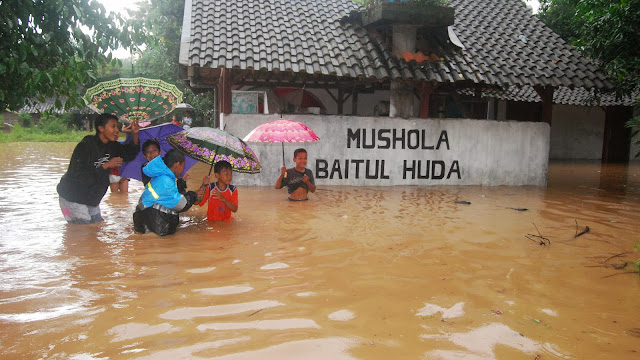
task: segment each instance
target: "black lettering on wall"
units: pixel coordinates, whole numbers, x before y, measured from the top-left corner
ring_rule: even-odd
[[[334,160],[330,176],[328,177],[331,179],[333,179],[336,173],[338,174],[338,178],[341,179],[342,179],[342,177],[340,165],[340,161],[337,159],[335,160]]]
[[[431,145],[427,146],[426,134],[426,130],[422,129],[424,130],[421,130],[422,140],[422,149],[427,150],[432,150],[434,149],[434,145]]]
[[[417,164],[417,175],[418,179],[429,179],[430,169],[430,160],[426,160],[425,169],[425,174],[422,174],[421,167],[422,162],[420,159]]]
[[[345,159],[344,174],[344,178],[347,179],[349,178],[349,159]]]
[[[355,179],[359,179],[359,176],[360,164],[363,164],[364,162],[364,160],[356,159],[350,161],[355,164]]]
[[[409,130],[407,133],[407,147],[410,149],[417,149],[420,145],[420,135],[418,131],[419,130],[412,129],[414,130]]]
[[[360,148],[360,129],[358,129],[354,132],[351,128],[347,128],[347,148],[351,148],[351,142],[353,139],[356,143],[356,148]]]
[[[397,147],[397,142],[401,142],[401,149],[405,149],[405,129],[401,129],[401,135],[399,136],[397,136],[397,129],[393,129],[393,149],[396,149]]]
[[[381,160],[381,170],[380,172],[381,174],[380,178],[383,179],[389,179],[389,175],[387,173],[385,176],[385,160]]]
[[[443,130],[441,133],[436,146],[436,150],[440,149],[441,143],[445,143],[448,151],[449,150],[450,150],[448,135],[446,130]]]
[[[375,129],[371,129],[371,143],[367,145],[367,132],[364,128],[362,131],[362,148],[367,149],[371,149],[375,148],[375,142],[376,138],[375,135],[376,131]]]
[[[408,161],[404,159],[403,164],[403,179],[407,179],[407,172],[411,172],[411,179],[415,179],[415,173],[416,161],[414,160],[411,161],[411,165],[409,168],[407,165]]]
[[[328,170],[327,172],[328,167],[328,163],[326,160],[322,159],[316,159],[316,162],[315,177],[319,179],[326,179],[328,176]]]
[[[377,146],[381,149],[389,149],[390,147],[391,139],[390,141],[389,135],[392,131],[389,129],[380,129],[378,135],[378,141],[384,143],[384,145]]]
[[[448,173],[447,178],[448,180],[453,172],[457,173],[458,179],[461,179],[459,164],[457,160],[454,160]]]
[[[431,166],[432,179],[437,180],[443,179],[445,175],[445,165],[444,161],[438,160],[433,160]],[[436,167],[439,167],[439,173],[436,172]]]

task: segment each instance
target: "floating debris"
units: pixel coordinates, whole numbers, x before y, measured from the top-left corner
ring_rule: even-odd
[[[587,226],[584,227],[586,228],[582,231],[578,233],[578,225],[577,220],[573,220],[576,222],[576,234],[574,235],[574,239],[580,236],[589,232],[590,230],[591,229]]]
[[[464,200],[462,201],[454,201],[454,203],[459,204],[469,205],[472,203],[468,201],[464,201]]]

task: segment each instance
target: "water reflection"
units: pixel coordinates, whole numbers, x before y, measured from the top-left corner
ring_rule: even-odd
[[[269,188],[240,187],[240,208],[233,223],[207,223],[205,209],[193,209],[181,217],[182,223],[176,235],[160,238],[152,234],[134,234],[130,216],[143,187],[133,180],[130,194],[106,195],[102,207],[105,223],[83,226],[66,224],[60,214],[55,188],[75,144],[12,144],[0,157],[4,165],[0,172],[0,321],[3,331],[0,340],[2,358],[100,359],[521,359],[583,359],[606,353],[606,358],[633,359],[638,351],[637,293],[640,279],[612,266],[635,260],[633,249],[640,219],[640,165],[602,167],[598,162],[552,163],[549,169],[549,187],[320,187],[308,203],[285,202],[286,194]],[[528,234],[542,235],[551,240],[545,247],[524,237]],[[196,165],[193,179],[202,178],[209,167]],[[591,231],[576,238],[576,232],[588,226]]]

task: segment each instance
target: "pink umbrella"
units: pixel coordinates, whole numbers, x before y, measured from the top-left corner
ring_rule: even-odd
[[[262,124],[251,131],[243,140],[246,142],[259,142],[282,143],[283,161],[284,166],[284,143],[301,142],[313,142],[321,139],[310,129],[305,124],[296,121],[280,119]]]

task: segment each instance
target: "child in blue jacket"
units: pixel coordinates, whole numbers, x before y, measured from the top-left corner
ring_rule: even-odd
[[[179,220],[179,213],[188,210],[202,194],[203,188],[198,189],[198,193],[191,191],[180,193],[176,185],[176,179],[183,172],[185,161],[184,155],[176,149],[170,149],[163,158],[159,156],[152,160],[143,168],[143,172],[152,179],[147,184],[133,215],[134,227],[136,232],[144,233],[150,230],[161,236],[175,233]]]

